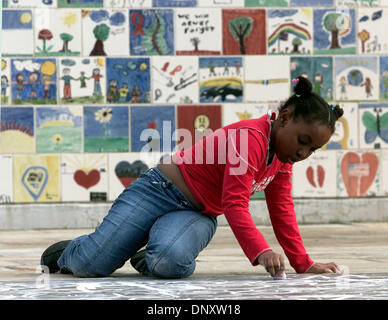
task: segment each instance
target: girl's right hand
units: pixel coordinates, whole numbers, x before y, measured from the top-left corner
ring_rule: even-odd
[[[274,252],[272,251],[266,251],[259,256],[258,259],[259,264],[263,266],[266,270],[273,277],[277,277],[282,276],[282,275],[285,270],[285,264],[284,259],[282,255]]]

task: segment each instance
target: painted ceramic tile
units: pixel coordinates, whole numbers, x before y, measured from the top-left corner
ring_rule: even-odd
[[[314,9],[314,15],[313,19],[314,23],[314,54],[356,54],[356,36],[355,13],[354,9],[348,9],[344,10],[336,9],[338,10],[330,9]]]
[[[114,201],[125,188],[129,187],[132,182],[136,180],[139,176],[150,168],[156,166],[163,154],[158,152],[135,152],[137,153],[117,154],[109,154],[109,200]]]
[[[175,9],[176,33],[176,55],[220,55],[222,52],[221,9],[209,8],[196,8],[195,10],[191,9]]]
[[[152,7],[152,0],[104,0],[104,7],[119,8],[131,8],[129,7],[135,8],[139,8]]]
[[[290,0],[290,3],[291,7],[296,6],[306,6],[324,7],[330,7],[334,6],[334,0]]]
[[[245,0],[245,7],[288,7],[289,5],[290,0]]]
[[[57,153],[72,152],[74,153],[82,151],[82,106],[57,106],[53,107],[36,107],[36,148],[38,153]]]
[[[128,17],[128,10],[109,10],[105,9],[91,10],[82,10],[82,22],[83,44],[83,56],[124,56],[129,54],[129,40]]]
[[[130,10],[130,51],[131,55],[174,55],[174,22],[173,18],[174,14],[172,9],[146,9],[144,10]]]
[[[106,62],[107,74],[107,89],[106,98],[108,103],[149,103],[151,98],[150,83],[150,58],[107,58]]]
[[[12,98],[13,104],[57,104],[57,68],[55,59],[45,59],[11,59],[12,89]]]
[[[343,149],[354,149],[359,147],[358,138],[359,137],[358,130],[358,105],[355,103],[340,103],[341,107],[343,108],[344,112],[343,116],[337,120],[335,127],[335,131],[326,145],[322,147],[322,150]]]
[[[183,150],[190,147],[207,136],[211,134],[222,126],[221,119],[221,105],[200,105],[198,106],[177,106],[177,118],[178,150]]]
[[[79,56],[81,53],[81,14],[80,10],[74,9],[63,9],[59,10],[55,9],[35,9],[35,24],[34,28],[35,34],[35,56]]]
[[[106,154],[65,154],[61,156],[61,175],[62,201],[103,201],[107,201],[108,185],[108,163]]]
[[[60,187],[59,164],[59,156],[55,155],[51,155],[47,156],[15,156],[13,168],[14,202],[60,202]]]
[[[2,10],[2,29],[1,34],[2,42],[2,56],[33,56],[34,48],[33,42],[34,38],[33,33],[33,21],[32,10]]]
[[[384,2],[382,1],[387,1],[385,0],[336,0],[336,6],[339,7],[351,7],[349,8],[356,7],[375,7],[379,5],[379,1]]]
[[[33,107],[4,107],[2,106],[0,110],[1,127],[0,128],[0,147],[1,153],[35,153],[34,115]]]
[[[258,118],[266,114],[270,108],[269,103],[265,103],[251,104],[244,103],[242,104],[223,104],[223,119],[222,126],[226,126],[230,124],[244,120],[255,119],[253,118]],[[277,106],[273,105],[274,108],[271,109],[275,111],[277,110]]]
[[[372,148],[377,149],[384,148],[388,148],[388,104],[359,104],[359,111],[360,143],[360,148]]]
[[[381,159],[382,177],[382,195],[387,196],[388,194],[388,150],[382,150],[381,153]]]
[[[1,105],[3,105],[10,104],[11,100],[11,93],[10,95],[11,87],[10,60],[6,58],[2,58],[1,61]]]
[[[337,173],[336,172],[337,167],[336,162],[336,151],[318,151],[305,160],[294,164],[293,167],[292,190],[294,197],[335,197],[337,189],[332,187],[336,184]]]
[[[153,7],[195,7],[197,4],[197,0],[153,0]]]
[[[388,56],[381,56],[380,59],[380,99],[383,100],[388,100]]]
[[[84,152],[129,152],[129,133],[128,127],[129,121],[128,114],[129,114],[127,106],[116,106],[96,107],[88,106],[84,108]]]
[[[189,104],[198,102],[199,85],[198,84],[198,59],[195,57],[154,57],[152,61],[153,73],[152,83],[153,93],[153,101],[156,103],[182,103]]]
[[[303,8],[301,9],[272,9],[268,10],[268,54],[290,54],[294,55],[301,54],[311,54],[313,50],[312,38],[313,34],[312,21],[312,8]]]
[[[244,93],[246,102],[256,102],[277,101],[286,100],[289,96],[289,68],[290,62],[289,57],[279,56],[247,56],[245,59],[245,64],[251,67],[245,69],[245,91]]]
[[[344,197],[374,196],[379,195],[381,179],[379,164],[379,153],[368,151],[363,151],[349,151],[348,152],[338,151],[337,164],[337,189],[338,193],[337,196]]]
[[[378,84],[379,79],[377,62],[377,57],[368,57],[355,56],[351,57],[335,57],[335,73],[336,99],[341,101],[346,100],[377,100],[379,96],[379,89]]]
[[[157,151],[168,152],[173,150],[177,141],[173,136],[176,130],[175,119],[175,110],[174,106],[145,106],[139,107],[133,106],[131,109],[131,152],[152,152]]]
[[[334,90],[333,79],[333,71],[332,73],[333,66],[332,57],[291,57],[290,69],[291,73],[291,79],[296,78],[301,75],[306,77],[312,82],[313,86],[313,91],[329,101],[333,99]],[[293,84],[291,81],[291,93],[293,93]]]
[[[58,4],[58,8],[64,8],[68,7],[79,8],[83,8],[87,7],[88,8],[98,8],[103,7],[104,3],[104,0],[57,0]]]
[[[388,9],[377,8],[375,9],[370,9],[360,8],[358,11],[358,29],[359,31],[357,35],[359,48],[359,53],[364,54],[388,53],[388,41],[385,30],[388,23]]]
[[[0,177],[1,175],[0,184],[0,204],[9,203],[13,202],[13,179],[12,172],[13,174],[12,165],[12,156],[6,155],[0,155]]]
[[[240,7],[244,7],[244,0],[198,0],[198,7],[236,7],[234,8]]]
[[[104,58],[101,57],[97,58],[64,58],[59,60],[59,66],[60,82],[59,95],[60,103],[69,104],[103,103],[106,85],[105,64]]]
[[[211,58],[199,58],[200,90],[200,102],[243,102],[243,62],[242,57],[217,57]]]
[[[27,7],[30,8],[43,8],[41,7],[48,8],[55,8],[57,5],[57,0],[9,0],[8,3],[8,7],[11,8]]]
[[[223,52],[225,55],[242,54],[240,55],[249,54],[266,54],[266,25],[265,10],[261,9],[222,9],[223,31]]]

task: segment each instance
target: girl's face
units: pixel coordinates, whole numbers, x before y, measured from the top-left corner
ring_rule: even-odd
[[[295,162],[303,160],[307,158],[315,151],[320,148],[328,142],[332,134],[329,126],[323,125],[316,121],[312,123],[308,123],[301,119],[295,120],[290,109],[286,108],[279,113],[279,116],[275,123],[271,139],[271,146],[277,157],[281,162],[293,164]]]

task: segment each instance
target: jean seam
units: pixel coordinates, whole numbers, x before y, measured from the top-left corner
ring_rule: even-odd
[[[84,267],[85,269],[94,263],[96,259],[101,253],[103,250],[104,249],[100,247],[93,257],[86,263]],[[128,220],[130,217],[128,214],[127,216],[124,220],[116,230],[116,231],[121,229],[123,224],[128,221]],[[108,240],[105,241],[106,244],[109,244],[116,233],[117,232],[114,232]],[[142,202],[142,199],[139,199],[134,206],[135,207],[140,203]],[[149,188],[147,188],[147,194],[146,192],[145,196],[148,196],[150,192]]]
[[[152,273],[153,273],[156,266],[160,261],[164,255],[172,246],[181,235],[194,223],[200,220],[201,218],[202,217],[198,217],[194,219],[193,219],[188,223],[186,225],[179,234],[176,235],[171,241],[169,246],[167,247],[162,251],[157,259],[158,260],[154,263],[153,264],[150,269]]]

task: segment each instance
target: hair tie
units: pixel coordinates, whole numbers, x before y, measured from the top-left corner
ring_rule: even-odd
[[[295,82],[299,82],[299,79],[298,78],[294,78],[293,80],[292,78],[292,82],[297,83]]]
[[[299,94],[295,94],[295,96],[299,98],[301,95]]]

